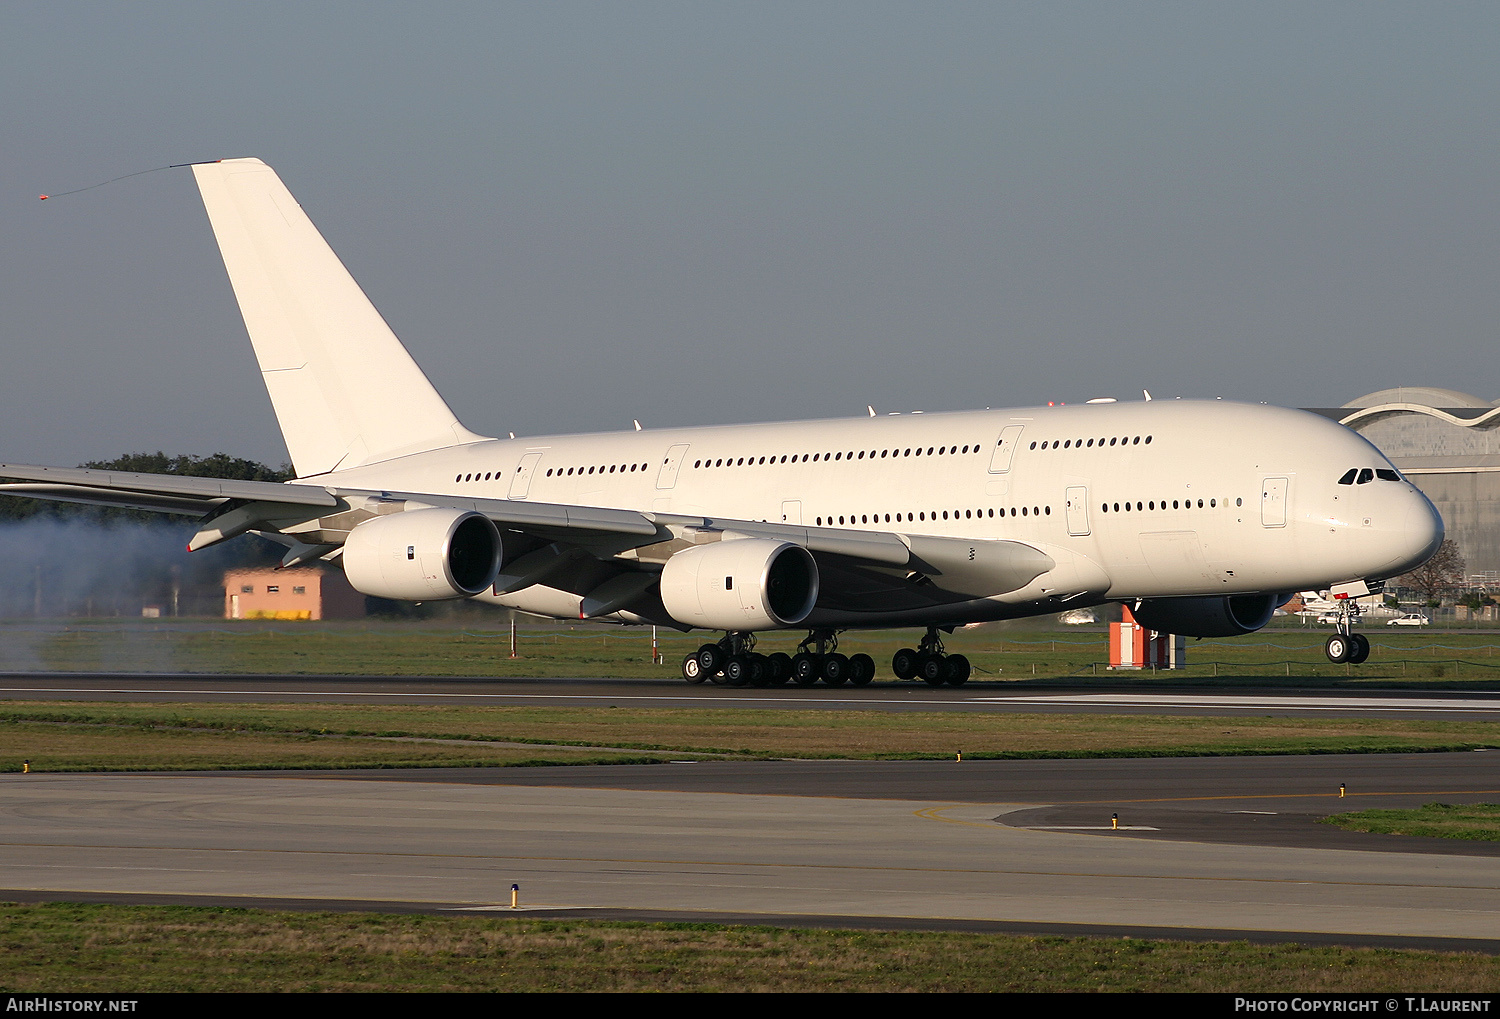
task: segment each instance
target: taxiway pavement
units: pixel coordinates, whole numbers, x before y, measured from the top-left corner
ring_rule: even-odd
[[[510,886],[519,885],[522,908],[548,915],[619,915],[784,922],[833,918],[873,925],[1304,937],[1323,940],[1425,943],[1500,950],[1500,861],[1492,850],[1343,833],[1316,824],[1315,817],[1345,808],[1495,798],[1500,791],[1500,753],[1104,761],[878,762],[782,762],[420,772],[0,776],[0,896],[321,904],[335,908],[508,909]]]

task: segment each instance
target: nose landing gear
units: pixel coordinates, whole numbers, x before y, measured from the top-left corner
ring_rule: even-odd
[[[1339,600],[1339,617],[1335,624],[1335,633],[1325,641],[1325,654],[1331,662],[1357,664],[1365,662],[1371,653],[1369,639],[1362,634],[1353,632],[1353,627],[1359,623],[1360,612],[1356,601],[1351,598]]]

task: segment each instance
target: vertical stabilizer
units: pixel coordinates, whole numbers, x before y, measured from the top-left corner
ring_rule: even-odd
[[[480,439],[460,423],[271,168],[256,158],[196,164],[193,169],[289,452],[298,475],[302,477]]]

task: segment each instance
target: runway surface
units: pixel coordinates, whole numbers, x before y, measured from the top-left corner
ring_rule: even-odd
[[[579,678],[575,679],[469,679],[401,677],[0,673],[0,700],[44,699],[143,701],[319,701],[358,703],[700,707],[774,709],[1210,715],[1271,715],[1285,717],[1363,716],[1389,718],[1500,720],[1500,693],[1463,691],[1298,689],[1283,687],[1157,687],[1147,681],[1043,686],[1009,682],[973,682],[961,688],[931,688],[921,683],[880,682],[865,688],[791,687],[764,689],[693,686],[679,680]]]
[[[410,772],[0,776],[0,897],[153,900],[397,909],[508,909],[510,885],[519,884],[522,907],[541,914],[1202,936],[1237,936],[1500,949],[1500,859],[1492,847],[1342,833],[1314,821],[1339,809],[1500,798],[1500,751],[1455,754],[1094,761],[911,762],[786,762]]]

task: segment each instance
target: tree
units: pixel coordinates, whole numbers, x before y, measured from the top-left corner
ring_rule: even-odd
[[[289,480],[294,476],[288,465],[277,470],[255,461],[233,457],[221,452],[207,456],[179,455],[170,457],[160,451],[154,453],[138,453],[128,454],[109,461],[94,461],[83,464],[84,468],[250,481],[266,481],[277,482]]]
[[[1427,601],[1436,601],[1442,592],[1462,585],[1466,576],[1466,561],[1455,541],[1448,539],[1443,541],[1436,553],[1420,567],[1398,578],[1399,583],[1403,586],[1417,589],[1423,593]]]
[[[5,496],[0,499],[0,616],[137,614],[142,604],[171,605],[174,591],[179,591],[186,614],[217,612],[222,598],[221,575],[230,567],[274,565],[286,550],[261,538],[249,536],[189,555],[183,545],[197,525],[188,516]],[[271,482],[289,479],[292,472],[220,453],[205,457],[159,453],[139,453],[80,465],[91,469]]]
[[[213,478],[233,480],[278,482],[290,480],[295,476],[289,464],[277,470],[255,461],[232,457],[222,452],[206,456],[182,455],[171,456],[159,451],[154,453],[132,453],[106,461],[89,461],[79,467],[90,469]],[[116,522],[125,520],[155,524],[181,521],[178,515],[26,498],[0,497],[0,520],[24,520],[39,516],[62,520],[92,520],[98,522]]]

